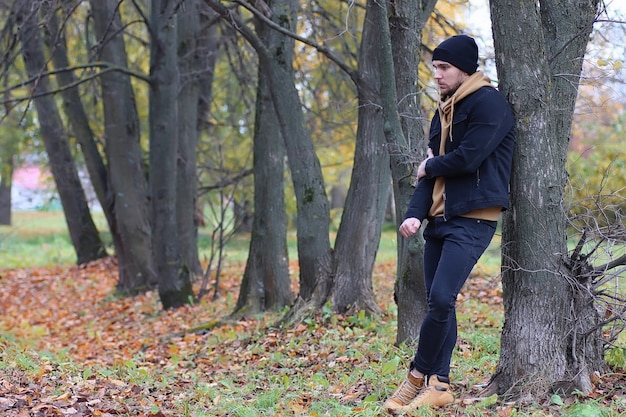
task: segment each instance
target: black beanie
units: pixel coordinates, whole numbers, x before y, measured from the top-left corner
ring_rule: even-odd
[[[432,59],[444,61],[451,64],[456,67],[469,74],[475,73],[478,66],[478,48],[474,39],[466,35],[456,35],[444,41],[436,47],[433,53]]]

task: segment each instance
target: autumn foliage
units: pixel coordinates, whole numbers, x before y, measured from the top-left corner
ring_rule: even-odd
[[[236,296],[243,264],[229,264],[221,281],[222,296],[217,302],[208,301],[171,311],[162,311],[157,293],[145,293],[134,298],[118,297],[114,292],[117,270],[114,257],[83,266],[13,269],[0,272],[0,340],[3,357],[0,363],[0,414],[4,416],[222,416],[255,415],[300,416],[378,415],[380,402],[405,371],[399,367],[413,351],[409,346],[393,347],[395,315],[392,299],[394,262],[378,264],[374,281],[379,303],[385,312],[382,317],[368,317],[363,314],[351,317],[336,316],[329,310],[292,328],[274,328],[279,312],[232,322],[226,318]],[[467,415],[478,408],[485,415],[513,416],[518,405],[479,400],[480,384],[488,379],[497,359],[497,346],[479,345],[474,338],[478,335],[495,341],[501,324],[502,304],[499,278],[488,276],[479,266],[459,297],[460,336],[453,384],[459,396],[453,407],[454,415]],[[586,399],[610,402],[625,394],[623,376],[597,376],[598,390]],[[543,405],[549,409],[562,407],[548,402]]]

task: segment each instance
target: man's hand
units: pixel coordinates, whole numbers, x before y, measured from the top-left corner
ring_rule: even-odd
[[[413,236],[419,229],[421,225],[421,221],[416,218],[407,218],[401,225],[399,229],[400,234],[405,238]]]
[[[430,159],[434,157],[433,151],[429,148],[427,150],[427,158],[421,162],[418,168],[417,173],[417,178],[420,179],[426,176],[425,165],[426,167],[426,162]]]

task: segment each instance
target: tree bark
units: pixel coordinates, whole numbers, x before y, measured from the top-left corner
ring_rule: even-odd
[[[46,71],[46,63],[40,31],[36,25],[39,7],[37,3],[21,5],[18,15],[18,19],[22,26],[20,35],[23,48],[23,56],[28,76],[37,79],[31,93],[35,96],[33,100],[37,111],[41,132],[53,177],[61,200],[71,240],[77,255],[77,263],[82,264],[106,256],[106,252],[90,213],[85,194],[79,179],[77,170],[71,152],[64,127],[62,123],[54,97],[48,94],[51,88],[48,77],[40,77],[41,72]]]
[[[12,198],[13,176],[15,169],[19,149],[23,130],[20,126],[21,113],[10,104],[8,102],[10,95],[8,92],[4,94],[8,104],[5,104],[5,114],[2,123],[3,127],[0,139],[0,225],[12,226],[12,206],[13,202]]]
[[[598,317],[589,306],[588,294],[562,265],[567,252],[566,215],[562,206],[566,176],[565,167],[567,144],[584,53],[598,6],[598,0],[580,0],[574,8],[569,4],[549,1],[516,3],[506,0],[490,0],[497,68],[501,90],[511,102],[516,118],[516,146],[511,184],[511,208],[505,215],[503,231],[502,276],[505,313],[505,322],[502,334],[500,360],[488,391],[506,395],[545,394],[550,390],[565,386],[587,392],[591,390],[590,374],[599,369],[602,363],[597,329]]]
[[[204,70],[200,65],[202,61],[199,39],[200,33],[200,27],[199,4],[198,0],[188,0],[178,14],[178,58],[181,81],[178,101],[178,145],[176,199],[177,232],[179,237],[181,255],[184,263],[192,274],[197,275],[202,274],[198,251],[197,192],[197,176],[196,172],[198,132],[198,123],[199,74]]]
[[[213,95],[213,83],[215,67],[219,53],[219,46],[220,36],[217,29],[218,27],[219,17],[215,11],[202,1],[200,1],[198,7],[200,18],[200,38],[199,43],[202,47],[204,53],[200,55],[201,64],[200,62],[201,71],[199,75],[198,118],[197,124],[199,133],[205,132],[209,127],[210,124],[208,116]]]
[[[380,51],[381,33],[379,24],[385,9],[380,7],[377,1],[367,1],[358,61],[360,77],[358,87],[359,103],[358,124],[354,159],[350,184],[335,243],[334,282],[330,298],[336,311],[343,313],[351,309],[358,310],[362,309],[377,314],[381,312],[375,301],[372,282],[372,274],[381,234],[382,225],[391,187],[391,179],[389,169],[389,154],[384,145],[383,118],[380,104]]]
[[[191,286],[189,270],[182,260],[176,220],[177,183],[178,121],[178,93],[179,83],[177,63],[177,33],[176,2],[172,0],[154,0],[152,3],[150,24],[152,37],[151,41],[150,130],[150,184],[153,218],[153,254],[157,271],[159,296],[164,309],[177,308],[193,301],[193,291]]]
[[[156,287],[157,282],[152,253],[151,239],[152,231],[149,218],[147,182],[143,166],[138,117],[135,105],[134,93],[128,75],[118,72],[106,72],[99,77],[101,88],[104,113],[105,151],[108,162],[110,177],[110,204],[113,208],[122,247],[117,251],[119,276],[118,289],[123,292],[133,294]],[[96,54],[103,61],[125,69],[128,65],[124,41],[121,35],[122,23],[117,0],[90,0],[96,35],[98,39]]]
[[[82,151],[91,182],[108,224],[114,246],[117,253],[122,246],[115,222],[115,219],[109,187],[108,172],[95,140],[94,134],[89,124],[89,119],[81,101],[79,87],[75,85],[77,80],[73,72],[65,69],[70,68],[65,33],[59,28],[57,12],[46,4],[41,8],[48,24],[45,38],[45,42],[51,56],[55,68],[61,70],[55,75],[63,101],[63,108],[70,126]]]
[[[264,68],[259,66],[253,150],[254,194],[254,213],[249,252],[238,300],[233,316],[252,314],[272,309],[279,309],[292,303],[293,297],[290,287],[287,242],[287,219],[284,192],[285,146],[272,100]],[[258,35],[270,52],[278,59],[281,54],[288,63],[293,59],[294,40],[269,28],[257,19],[256,26]],[[283,19],[282,23],[288,26],[295,23],[295,5],[292,1],[274,0],[267,3],[275,12],[275,23],[282,24],[278,19],[281,15],[288,15],[290,19]]]
[[[312,302],[316,308],[322,306],[327,299],[331,282],[331,251],[328,233],[330,222],[330,211],[320,164],[316,154],[310,134],[305,125],[303,112],[296,87],[291,62],[277,61],[261,54],[261,60],[266,74],[270,74],[269,79],[270,89],[284,140],[285,139],[289,165],[297,201],[297,243],[300,272],[300,291],[299,298]]]
[[[417,76],[420,56],[422,30],[434,9],[436,1],[398,0],[389,3],[389,42],[387,48],[392,44],[393,64],[396,96],[388,98],[386,107],[391,107],[389,116],[394,118],[394,123],[386,122],[395,129],[401,128],[401,132],[391,132],[387,139],[391,160],[391,168],[396,211],[397,227],[401,224],[414,189],[412,185],[413,164],[418,163],[426,157],[426,144],[424,136],[423,116],[421,110]],[[424,243],[421,232],[406,240],[398,233],[398,245],[397,276],[394,291],[394,297],[398,307],[398,327],[396,344],[417,340],[422,322],[427,310],[426,292],[423,275],[423,253]],[[399,127],[395,122],[393,104],[395,100],[397,108],[395,111],[399,117]],[[389,58],[384,64],[389,65]]]
[[[0,225],[10,226],[12,223],[12,198],[11,194],[12,190],[12,178],[14,167],[14,155],[9,155],[5,154],[5,150],[3,150],[2,160],[3,164],[1,168],[0,181]]]

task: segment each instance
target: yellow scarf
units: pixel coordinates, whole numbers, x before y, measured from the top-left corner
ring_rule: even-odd
[[[484,86],[492,86],[490,78],[485,75],[481,72],[477,71],[466,79],[459,87],[455,93],[444,101],[440,101],[438,107],[441,123],[441,134],[440,155],[445,154],[445,143],[449,132],[450,139],[452,142],[452,124],[454,113],[454,107],[456,103]]]
[[[444,101],[440,100],[438,108],[441,126],[441,138],[439,151],[439,155],[445,155],[445,146],[448,136],[453,141],[452,129],[454,112],[454,107],[457,102],[484,86],[492,86],[491,82],[489,78],[481,72],[477,71],[466,79],[459,87],[455,93]],[[443,195],[445,191],[445,182],[443,177],[436,177],[433,193],[433,203],[429,212],[429,216],[436,217],[444,214],[444,202]]]

